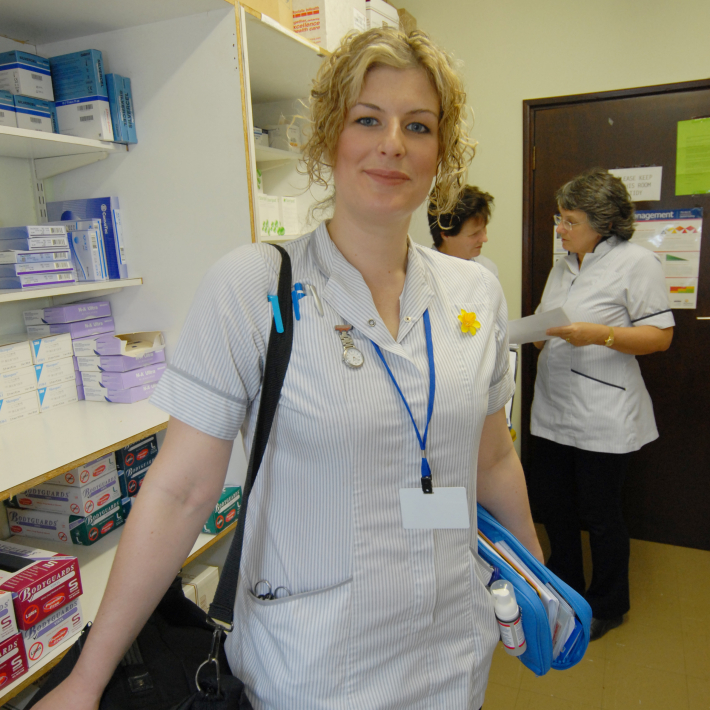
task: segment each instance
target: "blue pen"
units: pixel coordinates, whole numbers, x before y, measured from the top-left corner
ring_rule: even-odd
[[[294,312],[296,320],[300,320],[300,311],[299,300],[306,296],[302,285],[299,281],[294,284],[294,289],[292,293],[292,297]]]
[[[270,301],[272,308],[275,325],[278,333],[284,333],[284,328],[277,295],[268,295],[268,300]]]

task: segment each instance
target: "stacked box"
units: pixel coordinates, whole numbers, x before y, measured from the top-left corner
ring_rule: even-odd
[[[116,464],[123,478],[123,496],[133,497],[137,494],[150,467],[158,453],[157,435],[152,435],[145,439],[134,443],[116,451]]]
[[[48,224],[64,226],[66,231],[75,262],[79,262],[77,268],[79,280],[92,280],[86,271],[90,269],[96,273],[101,273],[101,278],[93,280],[105,280],[109,278],[101,221],[97,219],[75,220],[53,222]],[[96,239],[96,245],[91,237],[92,232]],[[73,238],[75,234],[77,238],[75,242]],[[83,268],[84,274],[79,270]]]
[[[62,324],[106,318],[111,316],[110,302],[105,301],[71,304],[63,306],[24,311],[23,316],[26,326],[31,326],[49,324]]]
[[[331,52],[337,48],[342,38],[350,31],[363,31],[366,27],[366,8],[364,0],[293,0],[293,28],[296,33]]]
[[[68,221],[99,220],[102,234],[104,251],[109,279],[128,278],[127,260],[123,240],[122,226],[118,198],[112,197],[80,200],[71,200],[47,203],[47,211],[49,222]]]
[[[40,225],[0,228],[0,288],[30,288],[41,286],[66,284],[75,282],[76,276],[73,265],[66,250],[68,245],[65,227]],[[65,250],[60,252],[50,251],[60,248]]]
[[[0,90],[0,126],[17,127],[16,109],[15,107],[13,95],[8,91]]]
[[[30,371],[34,380],[34,370],[30,345],[25,333],[0,336],[0,425],[20,420],[39,413],[39,405],[35,386],[32,390],[28,388]]]
[[[125,107],[128,132],[128,143],[137,143],[137,134],[135,124],[134,102],[133,100],[131,79],[127,77],[123,77],[124,90],[124,94],[126,105],[126,109]]]
[[[122,356],[141,357],[146,354],[163,350],[165,346],[165,342],[162,332],[157,331],[131,333],[99,336],[95,338],[87,338],[74,341],[74,355],[79,356]]]
[[[4,641],[0,642],[0,687],[10,684],[26,673],[28,669],[28,664],[23,637],[21,633],[17,633]]]
[[[115,325],[112,316],[101,318],[65,323],[58,323],[27,326],[27,332],[32,337],[41,337],[66,333],[70,335],[71,339],[79,339],[102,334],[115,332]]]
[[[0,251],[0,264],[30,264],[39,262],[64,261],[71,260],[71,253],[69,250],[51,251],[33,251],[7,250],[5,251]]]
[[[28,667],[30,668],[38,662],[61,643],[81,632],[84,624],[80,600],[75,599],[29,629],[22,632],[22,637],[26,650]]]
[[[106,81],[115,141],[126,143],[137,143],[133,111],[130,79],[116,74],[106,74]]]
[[[79,52],[53,57],[49,60],[53,82],[59,132],[63,134],[101,140],[113,140],[113,131],[110,108],[103,70],[103,64],[101,52],[97,50],[87,50]]]
[[[100,458],[64,473],[52,480],[58,484],[79,487],[108,473],[117,471],[116,459],[116,455],[112,452]]]
[[[0,643],[4,641],[18,633],[18,629],[15,617],[13,601],[11,593],[6,591],[0,591]]]
[[[388,27],[399,28],[400,23],[399,16],[397,9],[384,0],[366,0],[366,7],[367,29],[383,27]]]
[[[54,102],[26,96],[15,95],[14,98],[17,126],[19,128],[53,133],[57,133],[57,120],[56,107]]]
[[[236,520],[239,514],[241,503],[241,486],[225,486],[218,502],[210,516],[203,527],[203,533],[216,534]]]
[[[0,54],[0,90],[6,91],[14,95],[22,95],[52,101],[54,97],[49,60],[30,53],[18,51],[9,51]]]
[[[212,602],[219,582],[219,571],[217,567],[200,564],[192,564],[181,571],[183,593],[196,604],[205,612],[209,612],[209,606]]]

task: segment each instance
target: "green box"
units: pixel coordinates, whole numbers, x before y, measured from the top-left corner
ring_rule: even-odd
[[[86,517],[70,516],[69,525],[72,543],[82,545],[90,545],[124,524],[125,519],[120,498]]]
[[[215,534],[220,532],[237,519],[241,505],[241,486],[225,486],[215,509],[203,527],[203,533]]]

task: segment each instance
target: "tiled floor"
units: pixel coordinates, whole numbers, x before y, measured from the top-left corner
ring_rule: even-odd
[[[551,671],[539,679],[516,659],[507,655],[499,644],[494,657],[484,706],[485,710],[632,710],[710,710],[710,552],[632,540],[630,569],[631,609],[623,625],[590,645],[583,661],[574,668],[563,672]],[[540,527],[540,538],[544,539],[544,531]]]

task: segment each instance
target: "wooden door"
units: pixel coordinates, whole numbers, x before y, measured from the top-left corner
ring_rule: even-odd
[[[524,101],[524,194],[523,315],[530,315],[539,303],[552,262],[552,216],[558,211],[553,194],[561,185],[591,167],[613,168],[663,165],[662,201],[635,203],[638,210],[703,207],[704,217],[697,310],[673,310],[676,323],[674,339],[669,351],[637,358],[653,402],[660,437],[634,455],[625,492],[625,508],[631,537],[710,550],[710,321],[697,319],[710,313],[710,195],[675,196],[676,133],[678,121],[710,116],[710,80],[602,93]],[[522,449],[525,468],[533,455],[529,433],[530,415],[538,352],[529,344],[524,351],[522,385]]]

